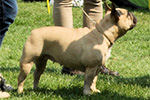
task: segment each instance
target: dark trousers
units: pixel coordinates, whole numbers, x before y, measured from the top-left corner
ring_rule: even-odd
[[[9,25],[13,23],[17,13],[17,1],[15,0],[0,0],[0,48],[2,43],[2,42],[7,30],[8,30]]]

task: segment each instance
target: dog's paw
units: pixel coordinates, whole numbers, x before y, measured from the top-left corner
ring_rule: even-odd
[[[93,93],[92,90],[88,89],[84,89],[83,92],[84,95],[91,95]]]
[[[23,93],[23,88],[18,88],[17,93],[18,91],[18,95],[19,94]]]
[[[96,89],[93,90],[89,89],[91,90],[84,90],[83,93],[85,95],[92,95],[94,93],[101,93],[100,90]]]
[[[93,92],[96,93],[100,93],[100,90],[96,89],[94,89]]]

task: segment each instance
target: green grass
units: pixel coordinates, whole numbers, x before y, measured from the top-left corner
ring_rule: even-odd
[[[33,91],[32,87],[33,79],[33,74],[35,67],[35,65],[26,80],[24,88],[24,93],[21,95],[17,95],[16,91],[10,92],[11,96],[9,99],[14,100],[20,99],[27,100],[25,99],[32,100],[30,99],[37,100],[63,100],[61,99],[70,100],[129,100],[146,100],[150,99],[150,19],[149,21],[150,15],[150,11],[132,11],[136,16],[138,20],[137,26],[123,37],[117,41],[112,50],[112,55],[107,64],[108,68],[118,71],[120,73],[120,77],[115,77],[104,75],[99,74],[99,77],[97,83],[97,88],[101,90],[101,94],[94,94],[90,96],[84,96],[82,93],[84,81],[84,77],[75,75],[76,76],[61,75],[61,67],[58,63],[53,63],[49,61],[47,65],[47,68],[41,78],[39,86],[40,88],[39,90]],[[23,46],[32,29],[38,28],[44,26],[53,26],[52,12],[51,10],[51,15],[48,15],[46,6],[46,2],[41,2],[25,3],[19,0],[18,5],[19,9],[17,17],[14,23],[10,26],[6,36],[3,43],[2,47],[0,50],[0,71],[6,79],[8,83],[12,85],[16,90],[17,86],[17,79],[19,72],[19,60],[21,56],[22,52]],[[82,27],[82,11],[78,8],[73,8],[74,16],[74,27]]]

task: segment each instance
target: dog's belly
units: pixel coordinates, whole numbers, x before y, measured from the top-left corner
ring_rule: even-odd
[[[52,51],[46,54],[47,55],[49,55],[49,59],[55,62],[59,63],[59,64],[69,68],[79,69],[80,70],[84,70],[84,66],[82,66],[81,59],[81,55],[78,53],[70,52],[72,53],[68,52],[59,52],[55,53],[57,52],[52,52],[53,50]]]
[[[84,71],[86,67],[94,67],[98,65],[101,65],[102,63],[102,59],[101,55],[100,55],[97,53],[94,54],[90,55],[92,54],[88,54],[85,56],[83,56],[76,54],[76,56],[72,55],[64,54],[63,55],[58,57],[54,57],[55,61],[64,66],[70,68],[77,69],[83,71]]]
[[[98,65],[102,65],[102,61],[103,57],[104,56],[102,51],[99,49],[88,48],[84,48],[80,46],[80,48],[78,47],[74,48],[74,46],[69,48],[65,51],[63,53],[60,49],[54,50],[54,48],[52,47],[47,54],[51,56],[53,56],[51,57],[55,59],[53,61],[57,62],[62,65],[69,68],[72,68],[80,70],[84,70],[86,66],[87,67],[94,67]],[[86,46],[89,47],[91,46]]]

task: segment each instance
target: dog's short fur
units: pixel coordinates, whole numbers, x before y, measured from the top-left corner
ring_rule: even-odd
[[[34,88],[38,87],[39,80],[41,75],[45,69],[47,60],[49,59],[55,62],[57,62],[66,67],[75,69],[83,71],[85,71],[84,89],[83,92],[85,94],[90,94],[93,92],[99,92],[99,91],[96,87],[96,83],[98,72],[99,72],[98,67],[104,65],[106,61],[108,53],[114,42],[120,37],[124,35],[127,31],[131,29],[135,26],[137,21],[133,14],[124,9],[119,8],[115,8],[113,5],[112,9],[109,9],[104,17],[100,22],[96,24],[96,28],[91,30],[85,27],[85,28],[76,29],[72,29],[61,27],[43,27],[32,31],[24,46],[23,52],[20,63],[20,69],[21,67],[20,73],[18,79],[18,92],[21,93],[23,92],[23,85],[26,77],[30,71],[34,62],[36,65],[36,69],[34,73]]]

